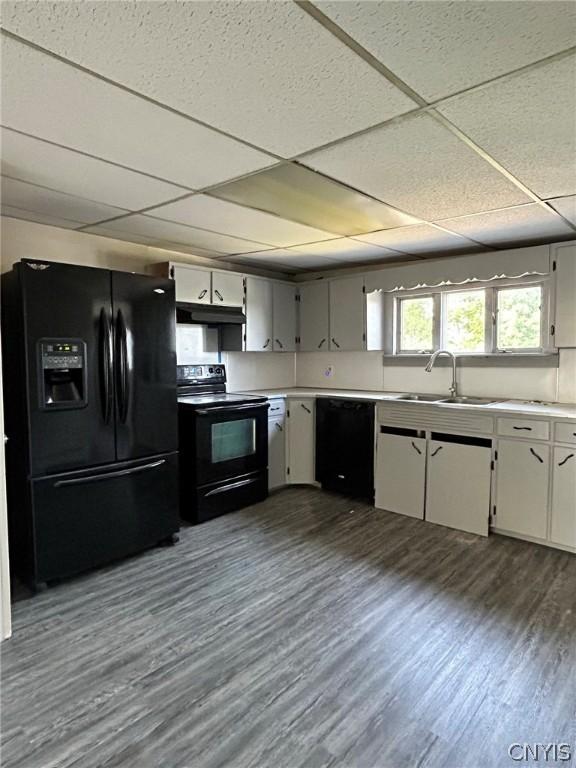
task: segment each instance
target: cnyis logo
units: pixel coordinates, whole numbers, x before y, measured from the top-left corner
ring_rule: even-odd
[[[27,266],[32,269],[36,270],[41,271],[48,269],[50,265],[49,264],[35,263],[27,263]]]
[[[535,743],[531,744],[525,743],[514,743],[509,746],[508,753],[511,759],[517,762],[532,762],[543,763],[566,762],[571,760],[572,754],[571,745],[566,743]]]

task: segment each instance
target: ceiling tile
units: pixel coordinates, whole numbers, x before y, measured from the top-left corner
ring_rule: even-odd
[[[136,210],[172,199],[182,194],[182,189],[66,149],[7,130],[2,130],[2,173],[7,176],[79,197],[130,210]]]
[[[105,222],[101,227],[111,232],[117,231],[142,235],[158,243],[162,242],[187,245],[193,247],[198,247],[211,252],[211,256],[234,253],[241,253],[264,249],[265,245],[259,243],[210,232],[206,230],[198,229],[144,215],[137,214],[110,222]],[[95,226],[87,230],[98,234],[99,227]]]
[[[131,243],[135,243],[179,253],[189,253],[198,256],[209,258],[217,258],[223,254],[196,246],[192,248],[182,243],[174,243],[168,240],[151,236],[147,236],[141,233],[127,232],[110,228],[106,225],[102,225],[95,228],[93,226],[81,231],[85,233],[123,241]]]
[[[460,128],[541,198],[557,197],[576,193],[576,56],[572,56],[515,76],[454,99],[439,107],[439,111]],[[555,5],[546,2],[546,7]]]
[[[82,223],[37,212],[29,211],[10,206],[2,203],[1,208],[1,216],[19,219],[31,222],[69,229],[76,229]]]
[[[161,2],[67,3],[43,1],[3,4],[3,23],[7,29],[103,75],[170,106],[282,156],[292,156],[414,108],[413,102],[294,3],[206,2]]]
[[[456,251],[460,253],[467,253],[481,248],[470,241],[458,236],[441,231],[429,225],[418,225],[362,235],[356,239],[390,248],[404,253],[417,254],[435,253],[449,251]]]
[[[554,199],[548,201],[553,207],[556,210],[569,221],[576,225],[576,195],[572,196]]]
[[[79,222],[77,225],[92,223],[124,214],[128,211],[65,194],[24,182],[8,178],[2,176],[1,183],[2,203],[19,209],[43,214],[49,217]]]
[[[261,253],[252,253],[234,257],[230,260],[239,263],[251,263],[258,264],[269,267],[292,267],[297,269],[326,268],[341,266],[341,262],[321,256],[301,254],[291,250],[278,249]]]
[[[251,239],[274,246],[282,247],[321,240],[334,238],[335,234],[283,219],[274,215],[204,195],[196,195],[183,200],[153,209],[149,214],[156,217],[242,238]]]
[[[485,209],[528,202],[529,198],[433,118],[424,113],[375,129],[325,150],[310,154],[301,162],[418,217],[429,220],[477,212]]]
[[[378,261],[398,258],[400,254],[395,251],[382,247],[361,242],[357,240],[346,238],[341,238],[334,240],[295,247],[290,249],[291,253],[304,254],[308,256],[321,256],[339,261],[349,262],[364,261]]]
[[[543,2],[539,0],[523,0],[519,2],[461,2],[409,0],[370,2],[351,2],[340,0],[319,1],[314,4],[396,74],[425,98],[432,101],[509,72],[571,47],[576,37],[576,4],[572,2]]]
[[[194,189],[218,183],[273,164],[274,158],[151,103],[9,38],[2,41],[3,76],[2,80],[3,124],[16,129]]]
[[[471,216],[438,222],[443,226],[453,231],[475,239],[487,245],[533,243],[569,237],[576,237],[576,232],[567,225],[559,216],[546,210],[538,204],[531,204],[498,211],[492,211]]]
[[[244,179],[232,182],[210,191],[210,195],[246,206],[269,212],[292,221],[297,221],[335,234],[350,235],[416,223],[417,219],[388,206],[379,201],[360,193],[296,163],[290,163],[266,170]]]

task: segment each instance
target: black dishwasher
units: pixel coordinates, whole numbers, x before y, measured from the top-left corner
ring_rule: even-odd
[[[372,499],[374,495],[373,464],[374,458],[374,403],[369,401],[318,397],[316,403],[316,479],[325,489],[341,492],[347,495]]]

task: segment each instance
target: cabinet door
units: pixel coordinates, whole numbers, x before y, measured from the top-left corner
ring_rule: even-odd
[[[211,304],[211,272],[182,265],[172,265],[171,270],[171,274],[175,281],[175,293],[177,302]]]
[[[246,279],[246,336],[245,351],[272,351],[272,285],[270,281],[249,276]]]
[[[226,273],[218,272],[212,272],[212,302],[214,305],[231,306],[243,306],[244,298],[244,279],[242,274],[231,272]]]
[[[499,440],[498,445],[496,514],[496,528],[545,540],[547,533],[547,517],[549,470],[549,448],[541,444],[509,440]]]
[[[329,347],[329,284],[323,281],[319,281],[300,286],[299,292],[300,296],[300,330],[299,334],[300,338],[299,351],[309,352],[314,351],[326,351]]]
[[[287,477],[289,483],[302,484],[313,484],[315,479],[315,399],[290,399],[288,411],[289,449],[289,473]]]
[[[334,280],[330,282],[330,348],[334,350],[348,351],[361,350],[365,349],[365,296],[363,291],[364,283],[363,277],[351,277]]]
[[[375,507],[422,519],[424,514],[425,473],[426,459],[426,439],[379,432],[377,438],[375,484]]]
[[[296,347],[296,290],[295,286],[281,283],[273,283],[273,349],[276,351],[295,351]]]
[[[430,440],[428,447],[428,460],[426,506],[426,521],[481,535],[487,536],[489,528],[491,474],[491,446],[489,440],[481,440],[485,445],[470,444]]]
[[[284,416],[273,418],[269,418],[268,423],[268,485],[269,489],[277,488],[286,484],[286,461],[285,438],[285,421]]]
[[[576,292],[576,245],[558,247],[555,257],[556,267],[556,302],[554,343],[556,347],[576,347],[576,315],[574,309],[574,304]]]
[[[552,480],[553,484],[552,491],[551,530],[550,537],[553,542],[572,547],[576,547],[576,448],[555,447],[553,452],[554,462]]]

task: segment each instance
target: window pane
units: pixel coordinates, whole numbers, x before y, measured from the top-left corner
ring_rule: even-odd
[[[481,290],[463,292],[446,292],[446,314],[444,330],[445,338],[444,344],[449,350],[461,352],[485,352],[485,291]]]
[[[431,350],[433,346],[433,326],[434,304],[432,297],[421,297],[419,298],[401,300],[400,325],[401,332],[400,337],[400,350],[405,351]]]
[[[542,294],[540,286],[504,289],[498,291],[497,340],[497,348],[502,349],[536,349],[541,347],[541,308]]]

